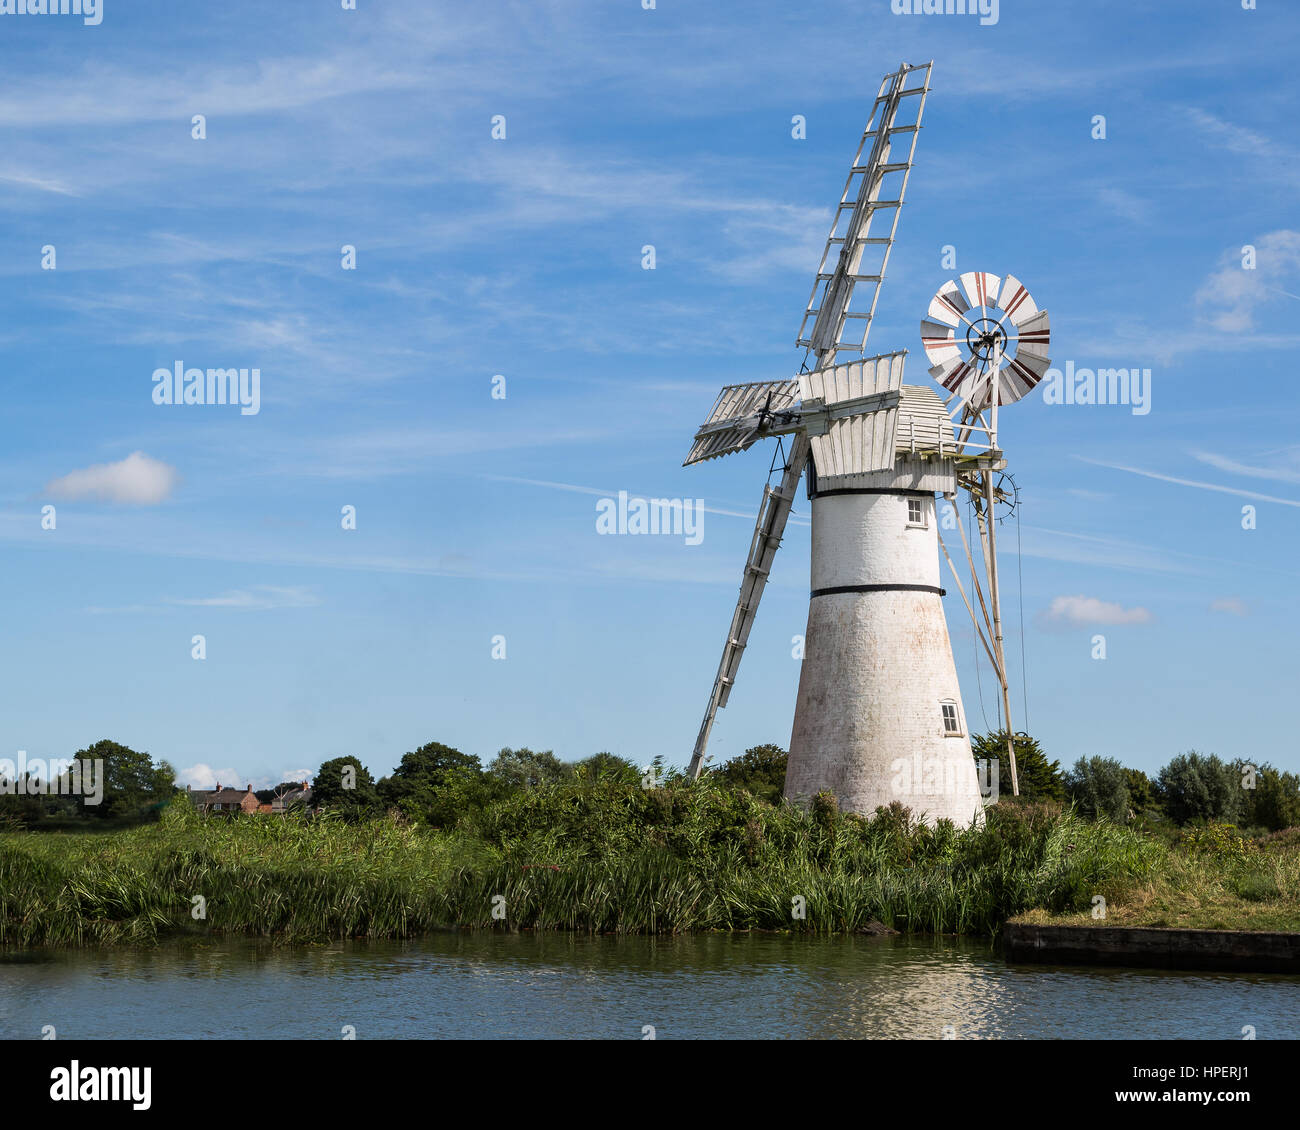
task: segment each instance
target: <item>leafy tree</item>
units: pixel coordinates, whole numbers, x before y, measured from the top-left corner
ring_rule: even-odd
[[[325,761],[318,770],[312,783],[311,805],[328,811],[335,812],[347,820],[363,820],[380,814],[382,807],[378,790],[371,774],[355,756],[342,756]]]
[[[1243,823],[1252,827],[1263,827],[1275,831],[1300,824],[1300,776],[1294,773],[1280,771],[1266,763],[1255,770],[1254,787],[1243,789]]]
[[[23,782],[23,791],[19,790],[19,775],[9,778],[0,778],[0,830],[4,830],[4,825],[11,824],[20,828],[35,825],[50,811],[49,797],[34,794],[35,779],[28,774]]]
[[[395,807],[412,819],[440,827],[450,826],[464,816],[481,809],[505,792],[503,784],[483,771],[479,758],[437,742],[431,742],[405,755],[391,776],[381,779],[378,785],[379,796],[386,806]]]
[[[640,783],[643,775],[643,769],[631,761],[606,752],[600,752],[590,757],[576,762],[573,767],[575,776],[578,780],[591,782],[598,781],[613,781],[629,784]]]
[[[1174,822],[1180,825],[1195,821],[1214,821],[1224,823],[1236,823],[1242,808],[1242,792],[1240,778],[1237,770],[1214,755],[1204,755],[1193,750],[1172,759],[1157,775],[1157,788],[1164,813]]]
[[[741,755],[727,761],[715,771],[717,779],[734,788],[746,790],[773,805],[778,805],[782,802],[788,759],[788,752],[777,744],[763,744],[748,749]]]
[[[552,751],[533,751],[525,747],[517,750],[503,748],[488,766],[487,773],[500,780],[509,790],[537,787],[538,785],[559,783],[572,777],[573,768],[556,757]]]
[[[1143,771],[1126,768],[1123,771],[1129,796],[1129,808],[1132,818],[1137,819],[1156,814],[1160,811],[1158,793],[1155,785]]]
[[[1064,777],[1065,790],[1069,799],[1075,803],[1082,814],[1092,819],[1105,816],[1119,823],[1126,823],[1131,808],[1127,778],[1123,767],[1117,759],[1094,756],[1088,759],[1080,758]]]
[[[175,793],[175,770],[164,760],[156,766],[148,753],[136,751],[111,740],[103,739],[74,754],[73,760],[82,763],[79,770],[84,788],[94,770],[93,762],[103,761],[104,800],[98,805],[78,804],[79,813],[90,818],[112,819],[136,816],[170,798]]]
[[[1036,739],[1020,731],[1013,738],[1020,795],[1028,799],[1049,799],[1060,801],[1065,800],[1065,789],[1059,761],[1049,761]],[[999,793],[1005,797],[1012,793],[1012,777],[1007,746],[1007,730],[1003,729],[974,737],[972,751],[976,759],[996,758],[999,766]]]

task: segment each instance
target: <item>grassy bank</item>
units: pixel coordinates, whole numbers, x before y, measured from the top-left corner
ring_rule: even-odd
[[[1094,918],[1090,909],[1031,909],[1016,919],[1036,924],[1300,932],[1300,827],[1254,840],[1238,837],[1224,826],[1214,826],[1185,833],[1174,846],[1161,849],[1159,864],[1144,874],[1111,884],[1104,918]]]
[[[0,835],[0,946],[148,943],[176,934],[246,934],[302,942],[348,937],[404,937],[450,927],[639,932],[764,929],[830,932],[866,929],[876,922],[903,932],[995,934],[1006,917],[1036,908],[1055,914],[1086,911],[1095,892],[1140,891],[1167,861],[1169,848],[1105,820],[1091,822],[1049,805],[998,804],[982,829],[917,828],[898,810],[866,822],[818,805],[809,813],[767,805],[742,792],[698,785],[649,790],[600,781],[581,788],[536,788],[495,806],[473,826],[445,832],[386,819],[350,824],[334,819],[279,818],[203,819],[177,803],[154,825],[97,835],[13,832]]]

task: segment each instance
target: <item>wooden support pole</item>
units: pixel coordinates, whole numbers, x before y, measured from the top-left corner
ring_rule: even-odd
[[[971,571],[972,581],[984,618],[986,628],[989,636],[993,636],[993,628],[983,592],[974,563],[973,557],[965,531],[958,514],[957,526]]]
[[[1013,795],[1019,796],[1017,763],[1014,748],[1008,685],[1000,611],[1000,602],[995,537],[993,472],[985,471],[984,476],[986,503],[985,525],[987,532],[989,567],[990,596],[994,628],[994,641],[999,660],[999,680],[1001,684],[1008,750],[1012,777]]]
[[[966,608],[978,637],[995,668],[998,666],[998,661],[991,648],[987,638],[975,615],[971,604],[953,564],[941,535],[938,535],[938,541],[946,562]]]

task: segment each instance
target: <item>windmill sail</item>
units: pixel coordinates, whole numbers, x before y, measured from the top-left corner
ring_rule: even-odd
[[[739,596],[706,712],[696,742],[690,767],[690,776],[697,776],[702,766],[706,748],[717,710],[726,705],[775,556],[782,539],[799,481],[808,457],[808,439],[800,434],[793,443],[790,459],[778,488],[765,487],[742,578]]]
[[[851,362],[804,374],[800,379],[804,391],[803,405],[814,465],[819,477],[880,471],[894,466],[897,419],[905,351],[860,361]]]
[[[815,352],[819,366],[833,364],[841,352],[863,352],[888,262],[912,165],[933,63],[913,67],[903,66],[883,81],[840,199],[800,329],[797,343]]]
[[[840,352],[864,353],[894,237],[916,146],[933,63],[903,67],[883,80],[839,202],[796,341],[813,353],[817,362],[812,373],[805,373],[794,390],[777,387],[781,382],[725,388],[708,420],[697,434],[687,464],[744,449],[764,435],[797,432],[779,489],[765,488],[730,630],[691,760],[690,775],[699,776],[716,711],[727,702],[789,513],[813,444],[801,404],[801,420],[780,429],[765,411],[753,420],[758,398],[826,396],[824,369],[834,370]],[[888,448],[892,460],[894,411],[864,438],[864,427],[832,420],[828,411],[818,434],[823,442],[869,444],[868,460],[875,461]],[[899,396],[901,355],[894,381],[892,362],[887,366],[885,395]],[[855,406],[857,415],[892,406],[884,404]],[[871,234],[877,212],[889,216],[887,235],[883,218]],[[856,371],[861,383],[866,365]]]
[[[796,424],[781,428],[779,418],[782,412],[792,417],[799,400],[800,385],[797,378],[727,386],[722,389],[709,416],[697,432],[693,445],[684,466],[744,450],[761,438],[786,431],[793,431]]]

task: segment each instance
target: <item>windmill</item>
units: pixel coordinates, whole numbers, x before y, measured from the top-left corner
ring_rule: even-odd
[[[868,813],[896,799],[927,820],[946,817],[963,826],[981,819],[982,805],[941,598],[935,494],[955,502],[958,489],[980,490],[981,538],[993,609],[987,637],[970,611],[991,658],[1001,655],[1001,619],[997,593],[994,507],[1005,495],[993,478],[1006,467],[996,442],[996,407],[1022,395],[1046,369],[1046,322],[1012,278],[1002,290],[1013,309],[995,308],[998,289],[976,292],[974,303],[946,286],[931,305],[924,335],[948,402],[930,389],[902,384],[905,350],[867,358],[865,351],[915,152],[932,64],[902,67],[884,78],[839,202],[796,342],[807,350],[802,372],[794,378],[724,386],[693,444],[684,466],[745,450],[764,437],[790,437],[779,485],[764,488],[733,617],[691,761],[691,776],[700,774],[716,712],[726,705],[804,470],[812,511],[812,551],[809,613],[785,787],[785,797],[798,800],[830,788],[846,811]],[[974,588],[985,602],[963,531]],[[1005,663],[995,661],[1006,699]],[[979,275],[979,287],[998,282],[993,276]]]

